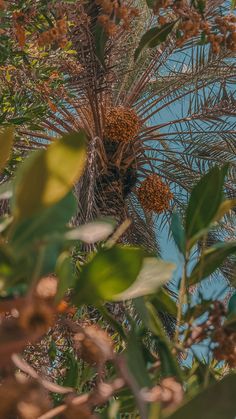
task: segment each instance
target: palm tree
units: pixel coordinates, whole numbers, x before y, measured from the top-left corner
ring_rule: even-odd
[[[155,24],[157,19],[143,1],[132,1],[121,10],[127,18],[119,24],[106,18],[104,23],[104,1],[89,1],[82,5],[80,1],[71,4],[36,4],[42,14],[34,27],[30,16],[35,16],[35,5],[26,4],[23,15],[18,13],[20,21],[13,19],[16,34],[21,42],[24,25],[29,21],[30,42],[32,46],[28,48],[28,62],[35,61],[33,69],[24,62],[18,69],[10,70],[11,79],[4,83],[1,76],[1,90],[18,87],[23,124],[19,128],[20,137],[14,147],[22,154],[36,148],[42,147],[64,133],[84,128],[88,138],[88,162],[83,178],[74,188],[79,203],[75,223],[83,223],[102,215],[113,215],[119,224],[128,217],[133,222],[122,238],[125,242],[142,245],[152,251],[158,251],[158,232],[169,224],[173,209],[183,211],[192,187],[198,178],[212,165],[230,162],[231,166],[225,192],[230,197],[235,197],[235,103],[233,87],[235,80],[235,64],[229,51],[223,48],[215,54],[210,46],[199,41],[199,36],[193,36],[180,47],[174,34],[170,34],[166,41],[154,49],[145,49],[135,63],[134,52],[139,44],[142,33]],[[207,2],[205,13],[206,22],[215,22],[215,17],[224,14],[225,2],[216,0]],[[33,121],[40,107],[40,114],[33,131],[24,118],[29,108],[29,98],[38,105],[33,112]],[[50,84],[39,77],[53,67],[53,80],[58,67],[63,77],[63,84]],[[230,217],[223,219],[221,235],[234,234]],[[70,23],[66,35],[71,44],[72,56],[62,49],[65,43],[65,17]],[[42,98],[50,106],[42,118]],[[42,20],[44,27],[38,37],[37,28]],[[45,46],[41,53],[34,43]],[[217,239],[212,232],[211,241]],[[54,27],[48,29],[49,21]],[[8,122],[14,121],[18,118],[10,118]]]
[[[236,72],[235,63],[228,51],[222,50],[216,55],[208,45],[199,45],[199,38],[191,38],[180,49],[174,36],[169,36],[166,42],[157,48],[144,51],[135,63],[134,52],[139,43],[141,31],[155,23],[155,19],[143,2],[138,4],[133,0],[128,7],[141,7],[142,13],[130,23],[130,29],[119,25],[113,36],[108,38],[99,22],[100,6],[91,1],[83,7],[80,2],[67,9],[68,20],[73,22],[68,35],[76,54],[73,59],[73,66],[67,69],[64,87],[51,93],[55,104],[42,121],[40,130],[32,132],[26,128],[21,128],[22,139],[17,145],[23,149],[42,146],[66,132],[84,129],[88,138],[88,161],[86,170],[82,179],[75,188],[78,204],[77,223],[83,223],[102,215],[113,215],[119,223],[128,217],[133,221],[123,240],[143,245],[150,250],[158,250],[158,241],[155,232],[168,225],[173,209],[183,210],[192,187],[198,178],[213,165],[231,162],[231,168],[225,191],[230,197],[235,197],[235,121],[235,101],[233,93]],[[206,14],[209,20],[219,13],[224,2],[214,1],[207,10]],[[229,219],[223,219],[222,228],[232,234]],[[100,46],[106,38],[104,49]]]

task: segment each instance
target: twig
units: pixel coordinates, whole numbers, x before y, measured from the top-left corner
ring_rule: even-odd
[[[111,247],[114,245],[125,232],[129,227],[131,225],[131,221],[130,219],[126,219],[117,229],[112,236],[106,243],[106,247],[110,248]]]
[[[61,394],[67,394],[74,391],[75,390],[71,387],[63,387],[55,383],[53,383],[40,377],[34,369],[25,361],[17,354],[15,352],[11,357],[12,360],[16,367],[27,374],[31,377],[38,381],[41,385],[49,391]]]
[[[40,416],[38,419],[50,419],[58,415],[59,414],[63,413],[66,409],[68,407],[64,404],[62,405],[55,407],[57,408],[52,409],[46,413]]]
[[[87,403],[92,407],[104,404],[113,394],[125,386],[125,381],[121,378],[116,378],[113,382],[109,383],[101,383],[92,394],[84,394],[80,396],[75,397],[70,401],[71,405],[78,406]],[[46,413],[40,416],[38,419],[50,419],[62,413],[67,409],[67,404],[62,405],[52,409]]]

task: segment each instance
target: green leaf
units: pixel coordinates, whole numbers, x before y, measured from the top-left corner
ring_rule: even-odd
[[[198,419],[202,417],[205,419],[234,419],[236,411],[235,405],[236,389],[236,374],[230,374],[225,377],[221,380],[214,384],[210,386],[185,404],[172,414],[168,415],[168,419]]]
[[[15,200],[14,213],[18,219],[26,218],[35,214],[44,208],[47,208],[53,205],[63,198],[72,189],[73,185],[79,178],[82,175],[85,164],[86,156],[86,139],[84,131],[79,132],[66,135],[59,140],[50,145],[47,149],[34,153],[33,157],[22,166],[20,171],[18,180],[15,187]]]
[[[125,354],[126,359],[129,370],[134,377],[138,384],[140,388],[145,387],[151,387],[151,380],[150,380],[142,353],[142,350],[141,345],[137,338],[137,337],[134,332],[131,332],[128,339],[127,346]]]
[[[7,128],[0,133],[0,173],[2,172],[6,165],[8,160],[10,157],[14,140],[14,132],[12,128],[10,127],[11,128]]]
[[[166,377],[169,376],[175,376],[182,381],[182,375],[179,367],[175,357],[171,351],[171,344],[165,333],[163,325],[158,316],[152,304],[149,302],[144,303],[143,299],[139,298],[141,299],[135,300],[135,306],[143,322],[146,326],[156,337],[158,346],[158,353],[160,357],[162,375]]]
[[[234,9],[236,8],[236,0],[231,0],[231,8]]]
[[[115,246],[110,249],[103,249],[97,253],[91,261],[86,265],[82,269],[75,292],[74,302],[77,304],[92,303],[98,302],[102,299],[107,300],[113,300],[114,296],[128,288],[134,281],[139,273],[143,260],[143,250],[136,248]]]
[[[144,259],[142,268],[137,278],[133,284],[127,289],[120,294],[114,295],[113,300],[117,301],[133,299],[141,296],[148,295],[155,293],[160,287],[171,279],[173,275],[173,271],[175,270],[176,266],[175,264],[168,262],[153,257],[149,257]]]
[[[151,303],[146,303],[147,308],[149,316],[149,323],[151,331],[157,336],[158,340],[158,351],[160,358],[161,364],[161,368],[163,376],[175,376],[182,380],[180,369],[177,362],[175,357],[171,351],[171,346],[165,334],[162,323],[161,323],[153,306]]]
[[[183,226],[182,220],[179,214],[175,212],[174,212],[172,216],[171,227],[172,234],[175,242],[179,250],[182,254],[185,254],[186,249],[186,245],[185,232]]]
[[[230,243],[220,243],[207,249],[201,257],[200,259],[193,269],[189,281],[189,285],[193,285],[212,274],[215,270],[219,268],[228,256],[236,252],[236,242],[232,242]]]
[[[157,311],[162,311],[169,314],[174,317],[178,316],[177,315],[177,307],[175,302],[169,295],[167,291],[163,288],[161,288],[150,300],[153,305]]]
[[[76,359],[72,353],[71,352],[67,352],[66,355],[66,362],[67,372],[65,378],[63,382],[63,386],[68,387],[72,387],[76,388],[78,380],[79,369],[78,368],[78,363]]]
[[[183,315],[185,322],[190,322],[188,321],[192,318],[198,319],[197,318],[201,316],[206,312],[208,311],[212,303],[212,301],[211,299],[207,299],[201,298],[201,299],[200,303],[194,305],[188,308],[188,309],[184,315]]]
[[[149,29],[142,37],[139,44],[138,48],[136,49],[134,57],[135,61],[136,61],[142,51],[147,48],[153,48],[157,46],[166,40],[168,36],[171,32],[176,22],[176,21],[173,22],[164,24],[163,26],[159,26]]]
[[[223,186],[225,177],[228,169],[228,164],[222,168],[214,167],[204,176],[200,180],[193,189],[191,194],[186,212],[186,236],[192,246],[198,238],[207,231],[207,229],[214,220],[223,198]]]
[[[14,261],[11,253],[11,249],[5,245],[1,244],[0,247],[0,292],[2,292],[5,286],[5,279],[11,277],[13,273]]]
[[[57,203],[49,208],[45,209],[38,214],[30,217],[26,220],[21,221],[16,224],[12,230],[10,238],[10,241],[17,254],[25,252],[35,243],[44,238],[51,239],[53,233],[59,234],[64,233],[66,229],[66,225],[75,213],[77,208],[77,203],[72,191],[67,196]]]
[[[107,239],[109,236],[114,230],[114,223],[106,221],[101,221],[97,221],[91,222],[81,226],[66,233],[65,238],[68,240],[79,240],[84,242],[90,244]]]
[[[108,38],[103,26],[99,23],[97,21],[95,28],[95,49],[96,55],[102,65],[105,66],[105,48]]]
[[[55,302],[59,302],[64,296],[66,292],[67,291],[74,286],[75,282],[75,276],[74,274],[72,262],[70,254],[66,252],[63,252],[59,257],[57,261],[56,266],[55,272],[58,279],[58,287]]]

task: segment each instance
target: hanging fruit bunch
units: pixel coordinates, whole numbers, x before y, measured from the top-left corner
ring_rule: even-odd
[[[139,12],[137,8],[131,7],[127,5],[123,2],[114,1],[110,0],[96,0],[96,4],[101,8],[101,13],[98,19],[99,23],[103,26],[105,31],[108,36],[113,36],[117,31],[120,21],[123,29],[128,30],[131,22],[133,18],[138,16]]]
[[[236,16],[232,14],[217,16],[213,19],[209,19],[209,8],[212,7],[210,1],[204,0],[195,0],[191,2],[184,0],[155,0],[150,6],[153,10],[154,14],[158,16],[158,22],[163,31],[167,31],[169,26],[170,30],[168,34],[171,30],[171,25],[173,23],[176,37],[176,45],[180,47],[191,38],[200,36],[202,43],[210,43],[213,53],[219,54],[222,48],[225,48],[231,51],[236,51]]]
[[[138,116],[134,110],[129,108],[119,106],[110,108],[106,111],[105,118],[104,138],[111,141],[118,142],[122,142],[127,143],[134,139],[137,135],[139,131],[140,127],[140,120]]]
[[[170,202],[173,197],[173,195],[170,190],[169,186],[163,182],[161,178],[156,174],[152,174],[147,177],[142,183],[138,190],[138,197],[141,204],[144,210],[148,211],[152,211],[158,214],[160,214],[170,208]]]

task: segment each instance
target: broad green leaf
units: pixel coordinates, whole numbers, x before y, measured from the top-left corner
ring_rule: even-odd
[[[40,212],[43,208],[47,208],[53,205],[63,198],[72,189],[73,185],[79,178],[82,174],[84,169],[86,157],[86,138],[84,132],[82,131],[66,135],[59,140],[50,145],[47,149],[36,152],[32,158],[22,166],[19,175],[19,179],[16,184],[15,191],[15,202],[14,213],[18,219],[26,218]]]
[[[107,300],[113,300],[115,295],[122,292],[130,286],[136,279],[142,266],[143,258],[143,250],[136,248],[115,246],[109,249],[101,249],[88,264],[83,267],[79,277],[77,286],[75,290],[74,302],[77,304],[91,303],[98,302],[102,299]]]
[[[234,9],[236,8],[236,0],[231,0],[231,8]]]
[[[138,297],[155,293],[160,287],[171,279],[176,266],[175,264],[168,262],[152,257],[144,258],[142,268],[137,278],[133,284],[127,289],[120,294],[114,295],[113,300],[117,301],[133,299]]]
[[[223,379],[212,385],[211,385],[181,407],[175,412],[165,417],[168,417],[168,419],[197,419],[201,418],[208,419],[235,419],[236,409],[236,374],[230,374],[223,378]]]
[[[58,287],[55,302],[59,302],[64,296],[66,292],[68,289],[73,287],[75,283],[75,274],[74,274],[72,262],[70,254],[66,252],[63,252],[59,257],[57,261],[56,266],[55,272],[58,279]]]
[[[103,221],[98,221],[100,220],[92,222],[91,222],[81,226],[66,233],[65,238],[68,240],[80,240],[86,243],[90,244],[107,239],[109,236],[114,230],[114,223]]]
[[[175,212],[174,212],[172,216],[171,229],[174,240],[179,250],[182,254],[185,254],[186,249],[186,245],[185,232],[183,227],[182,220],[179,214]]]
[[[185,322],[188,322],[191,318],[195,318],[195,319],[199,317],[203,314],[208,311],[212,303],[212,301],[211,299],[207,299],[201,298],[201,302],[190,307],[188,309],[183,315]]]
[[[169,341],[165,334],[163,326],[157,315],[156,311],[151,303],[146,303],[146,307],[149,315],[149,323],[151,331],[157,336],[158,340],[158,351],[160,358],[161,364],[161,368],[163,376],[175,376],[181,379],[181,374],[179,366],[177,361],[175,357],[171,351],[171,346]]]
[[[161,288],[155,295],[150,298],[151,302],[157,311],[162,311],[169,314],[174,317],[178,316],[177,315],[177,307],[175,302],[164,288]]]
[[[215,166],[204,176],[198,182],[193,189],[191,194],[186,212],[186,235],[188,240],[191,241],[191,246],[200,237],[201,232],[205,233],[207,229],[214,220],[223,198],[223,186],[225,177],[227,172],[228,166],[224,166],[222,169]]]
[[[17,254],[25,252],[27,253],[29,248],[36,242],[46,238],[51,239],[53,233],[59,234],[65,232],[67,224],[75,213],[77,208],[77,204],[74,196],[72,192],[71,192],[60,201],[54,205],[41,211],[40,213],[32,216],[25,220],[18,222],[14,227],[11,234],[10,241]]]
[[[141,345],[136,336],[134,332],[131,332],[129,336],[126,349],[125,354],[126,359],[129,370],[134,377],[140,388],[145,387],[150,387],[152,383],[149,377],[145,363],[142,353],[142,349]]]
[[[11,127],[3,130],[0,134],[0,173],[2,172],[6,165],[8,160],[9,160],[11,153],[14,140],[14,132],[12,128]]]
[[[165,376],[175,376],[182,380],[182,375],[177,361],[175,357],[171,351],[171,344],[165,333],[163,325],[160,320],[152,304],[149,302],[144,303],[143,299],[140,298],[134,302],[136,308],[144,324],[156,337],[157,342],[158,346],[158,353],[160,358],[162,375]]]
[[[164,24],[163,26],[159,26],[149,29],[142,37],[139,44],[138,48],[136,49],[134,57],[135,61],[136,61],[142,51],[147,48],[153,48],[157,46],[166,40],[168,36],[171,32],[176,22],[175,21],[173,22]]]
[[[220,243],[207,249],[201,257],[200,259],[193,269],[189,281],[189,285],[193,285],[212,274],[215,270],[219,268],[227,257],[232,254],[236,252],[236,242],[229,243]]]

